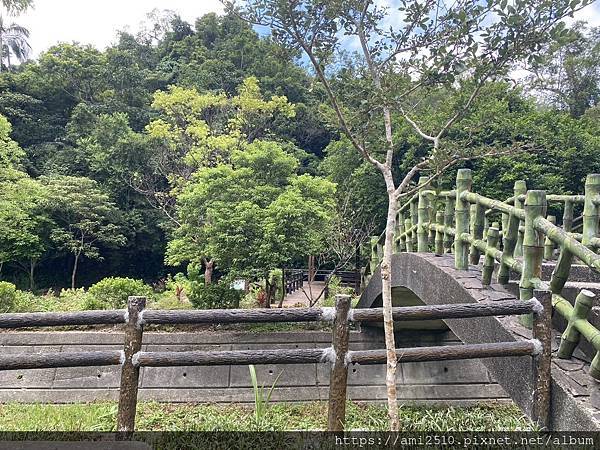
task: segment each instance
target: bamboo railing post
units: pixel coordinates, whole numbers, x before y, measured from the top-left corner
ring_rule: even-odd
[[[574,209],[574,205],[572,201],[567,200],[564,202],[563,221],[563,230],[566,232],[572,232]]]
[[[434,196],[428,203],[429,208],[428,211],[428,216],[429,224],[436,223],[437,211],[437,197]],[[435,244],[436,231],[432,228],[428,226],[428,244],[430,248],[434,248]]]
[[[538,284],[541,279],[541,272],[543,259],[544,239],[543,234],[537,231],[534,226],[534,221],[539,217],[545,217],[547,205],[545,191],[533,190],[527,193],[525,204],[525,229],[523,239],[523,269],[519,288],[521,300],[528,300],[532,298],[534,287]],[[531,326],[531,316],[523,316],[522,323],[527,326]]]
[[[405,239],[406,251],[408,252],[412,252],[414,251],[413,246],[413,232],[408,232],[412,229],[412,224],[411,219],[407,218],[405,221],[406,238]]]
[[[411,234],[412,246],[412,251],[417,252],[417,234],[418,212],[418,195],[415,195],[410,202],[410,217],[412,230]]]
[[[486,253],[482,271],[482,285],[490,285],[495,265],[495,258],[490,254]],[[495,249],[498,243],[499,237],[499,231],[497,223],[493,223],[491,227],[488,229],[487,236],[487,245],[489,250]]]
[[[444,219],[444,214],[441,210],[436,213],[436,218],[435,222],[437,226],[435,230],[435,256],[442,256],[444,252],[444,234],[442,230]]]
[[[462,193],[470,191],[472,184],[472,173],[470,169],[459,169],[457,174],[456,185],[456,197],[455,214],[456,220],[455,233],[455,268],[459,270],[468,270],[469,266],[468,253],[468,244],[462,240],[462,233],[469,233],[469,213],[470,209],[469,202],[462,199]]]
[[[523,201],[518,198],[527,193],[527,188],[525,180],[519,180],[515,182],[514,189],[514,207],[519,209],[523,209]],[[523,256],[523,247],[524,233],[520,230],[522,223],[519,223],[516,246],[515,245],[514,256],[519,257]]]
[[[549,291],[535,290],[534,293],[536,299],[540,302],[541,308],[533,313],[533,338],[538,340],[542,346],[539,353],[535,355],[533,361],[534,365],[533,369],[534,399],[532,411],[532,417],[534,422],[543,430],[550,430],[552,426],[550,421],[551,417],[551,366],[552,350],[551,346],[552,342],[552,293]]]
[[[591,309],[595,298],[595,294],[588,290],[582,289],[576,298],[574,307],[571,315],[568,319],[568,324],[561,337],[561,340],[557,355],[560,359],[570,359],[579,342],[581,334],[575,325],[578,320],[586,320]]]
[[[592,240],[598,236],[599,223],[600,217],[600,208],[595,202],[600,193],[600,174],[591,174],[586,177],[585,188],[585,196],[583,216],[583,232],[582,244],[589,247]]]
[[[497,280],[499,284],[508,284],[510,279],[510,267],[504,261],[505,258],[511,258],[515,256],[515,250],[518,239],[518,230],[520,226],[520,219],[513,214],[508,214],[506,217],[506,224],[503,228],[502,238],[503,246],[503,251],[502,255],[503,259],[499,267]],[[515,191],[517,187],[515,183]]]
[[[421,188],[418,194],[417,229],[417,252],[427,252],[429,248],[429,231],[427,225],[429,218],[429,208],[427,195],[423,192],[425,188]],[[419,180],[419,185],[422,186],[428,182],[428,177],[421,177]]]
[[[545,238],[544,247],[544,259],[549,261],[553,259],[554,255],[553,256],[554,248],[554,244],[552,240],[548,237]],[[548,221],[553,224],[556,224],[556,217],[550,214],[547,218]]]
[[[350,296],[346,295],[338,295],[335,300],[336,304],[335,316],[333,327],[332,347],[334,360],[330,376],[328,412],[328,431],[340,432],[344,430],[345,424],[347,380],[348,368],[346,359],[349,347],[349,322],[348,318],[351,305]]]
[[[117,421],[117,432],[124,433],[126,438],[134,432],[137,402],[139,376],[140,368],[134,364],[133,358],[136,353],[140,352],[142,344],[143,332],[143,325],[141,320],[141,316],[146,304],[146,297],[129,297],[128,301],[127,316],[127,321],[125,328],[124,359],[122,364]]]
[[[404,216],[403,212],[399,212],[397,219],[397,234],[394,239],[396,252],[401,252],[406,250],[406,245],[405,241],[406,239],[404,235],[405,229]]]
[[[470,213],[471,215],[471,234],[475,239],[479,240],[483,239],[485,220],[485,209],[481,204],[471,205]],[[470,264],[474,265],[478,265],[480,258],[480,252],[475,246],[471,245],[470,250]]]
[[[453,238],[452,234],[448,230],[453,227],[454,221],[454,214],[455,202],[451,196],[447,196],[445,200],[444,219],[444,248],[445,252],[450,253],[452,252]]]

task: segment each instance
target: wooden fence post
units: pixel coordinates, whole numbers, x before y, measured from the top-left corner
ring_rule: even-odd
[[[482,285],[490,285],[495,265],[495,258],[489,254],[486,254],[485,257],[482,272]],[[487,232],[487,245],[490,250],[495,249],[498,243],[499,238],[499,234],[498,223],[494,222]]]
[[[595,203],[600,193],[600,174],[591,174],[586,177],[585,188],[585,198],[583,216],[583,232],[582,244],[588,246],[590,245],[591,240],[598,236],[600,215],[600,207]]]
[[[421,188],[418,194],[417,230],[417,252],[427,252],[429,248],[429,231],[427,225],[426,225],[429,220],[429,204],[427,196],[424,192],[424,188]],[[428,177],[421,177],[419,180],[419,185],[422,186],[428,182]]]
[[[550,238],[546,237],[544,244],[544,259],[547,260],[552,260],[554,256],[553,257],[554,247],[555,247],[553,242]],[[556,217],[550,214],[547,218],[548,221],[554,225],[556,224]]]
[[[122,365],[117,423],[117,431],[130,435],[134,432],[138,390],[139,374],[140,368],[133,364],[133,356],[141,350],[143,330],[143,325],[141,322],[141,314],[146,305],[146,297],[128,297],[127,321],[125,328],[124,359]]]
[[[533,419],[539,427],[545,430],[551,430],[552,425],[551,420],[551,385],[552,331],[552,292],[545,290],[534,290],[534,297],[542,304],[539,310],[534,311],[533,320],[533,338],[538,340],[542,347],[539,352],[534,358],[533,378],[534,388],[534,398],[532,412]]]
[[[524,203],[519,197],[527,194],[527,186],[525,180],[517,180],[514,185],[514,207],[518,209],[523,209]],[[519,257],[523,256],[523,247],[524,233],[520,231],[522,223],[519,220],[519,224],[517,236],[517,240],[514,251],[514,256]]]
[[[435,256],[442,256],[444,252],[444,234],[442,230],[444,219],[443,211],[438,211],[436,214],[435,224],[439,227],[435,229],[435,238],[434,242],[435,246]]]
[[[471,205],[470,213],[471,221],[471,235],[477,240],[482,240],[483,238],[485,226],[485,209],[481,204]],[[471,245],[470,250],[470,264],[474,265],[478,265],[480,260],[480,253],[478,249],[473,245]]]
[[[406,238],[405,239],[406,251],[409,252],[413,252],[413,238],[414,232],[408,232],[412,227],[412,222],[410,218],[406,218],[405,221]]]
[[[331,369],[329,389],[328,422],[328,431],[343,431],[345,426],[346,399],[347,385],[347,377],[348,371],[346,358],[349,346],[349,325],[348,318],[350,307],[350,296],[346,295],[338,295],[335,300],[336,306],[334,323],[333,324],[333,335],[332,344],[334,361]]]
[[[454,238],[448,230],[453,227],[454,223],[454,214],[455,202],[450,195],[445,199],[444,220],[444,225],[445,229],[444,234],[444,250],[448,253],[452,253],[452,249]]]
[[[544,235],[535,229],[534,223],[537,218],[545,216],[547,204],[545,191],[536,190],[528,191],[525,203],[525,229],[523,239],[523,267],[519,290],[521,300],[528,300],[532,298],[535,285],[541,278],[544,244]],[[523,316],[522,323],[526,326],[531,327],[531,316]]]
[[[455,233],[455,240],[454,244],[455,250],[455,268],[459,270],[468,270],[469,266],[468,252],[469,246],[462,238],[462,233],[469,233],[469,222],[470,206],[469,202],[462,199],[461,196],[463,192],[470,191],[472,183],[472,174],[470,169],[459,169],[457,174],[456,185],[456,195],[455,216],[456,220]]]

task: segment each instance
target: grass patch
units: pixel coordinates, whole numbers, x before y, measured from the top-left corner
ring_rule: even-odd
[[[136,427],[137,431],[273,431],[296,430],[322,430],[326,428],[327,418],[327,405],[324,401],[304,404],[274,404],[269,407],[264,421],[257,425],[252,407],[233,405],[179,404],[162,404],[151,402],[143,402],[138,405]],[[0,404],[0,431],[52,431],[87,432],[114,431],[117,408],[116,403],[105,402],[101,403],[62,405],[40,404]],[[514,405],[487,405],[464,408],[451,407],[447,408],[434,407],[404,406],[400,408],[401,431],[434,431],[439,432],[462,431],[526,431],[534,429],[531,423]],[[347,429],[387,431],[387,409],[380,405],[365,405],[349,402],[347,412]]]

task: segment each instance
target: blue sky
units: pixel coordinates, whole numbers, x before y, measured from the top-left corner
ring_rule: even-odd
[[[31,32],[31,43],[34,56],[59,42],[73,42],[88,43],[102,49],[115,41],[116,31],[125,29],[136,32],[148,12],[154,9],[171,9],[193,24],[194,19],[208,12],[222,12],[223,8],[219,0],[108,0],[98,1],[66,0],[36,0],[35,8],[14,21],[29,28]],[[600,1],[597,1],[578,13],[575,19],[586,20],[593,26],[600,26]],[[392,4],[395,0],[378,0],[384,4]]]

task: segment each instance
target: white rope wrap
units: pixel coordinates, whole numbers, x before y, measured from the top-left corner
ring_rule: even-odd
[[[323,352],[321,358],[321,362],[328,362],[332,364],[332,369],[336,359],[336,353],[332,346],[327,348],[323,349]]]
[[[334,321],[336,315],[336,311],[335,308],[329,307],[324,307],[326,308],[322,308],[321,314],[321,318],[323,321],[332,322]]]
[[[534,301],[534,305],[532,309],[532,311],[535,315],[539,315],[543,314],[544,310],[544,308],[542,304],[535,298],[530,299],[533,301]]]
[[[126,357],[125,358],[125,353],[122,349],[120,352],[120,364],[123,365],[125,361]],[[134,356],[135,358],[135,355]]]
[[[145,310],[142,310],[138,315],[138,319],[136,323],[136,328],[138,329],[142,328],[145,323],[144,318],[143,318]]]
[[[543,346],[541,342],[539,340],[535,339],[531,340],[531,341],[534,347],[532,355],[535,356],[542,354],[543,350]]]
[[[124,312],[124,321],[126,324],[129,320],[129,311],[126,309]]]
[[[348,313],[348,321],[350,322],[354,322],[354,309],[351,308]]]

